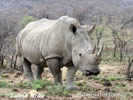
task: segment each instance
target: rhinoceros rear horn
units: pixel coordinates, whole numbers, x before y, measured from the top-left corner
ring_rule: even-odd
[[[96,25],[94,24],[95,25],[91,25],[88,29],[87,31],[90,36],[91,32],[92,34],[95,29]]]
[[[70,25],[70,30],[75,34],[76,34],[76,30],[77,30],[76,26],[73,24]]]
[[[97,55],[99,56],[97,57],[101,57],[102,52],[104,47],[104,43],[102,43],[102,46],[99,50]]]

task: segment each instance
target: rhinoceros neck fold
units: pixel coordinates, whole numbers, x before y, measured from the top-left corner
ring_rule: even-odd
[[[50,29],[46,31],[48,32],[44,32],[46,33],[44,34],[43,39],[41,43],[41,49],[40,47],[41,53],[41,54],[44,58],[46,60],[50,58],[53,58],[58,57],[62,58],[63,62],[63,64],[64,64],[68,63],[71,59],[72,58],[71,55],[71,41],[72,33],[70,33],[70,30],[64,26],[63,27],[64,23],[59,22],[55,22],[57,23],[54,23],[52,27],[48,28]]]

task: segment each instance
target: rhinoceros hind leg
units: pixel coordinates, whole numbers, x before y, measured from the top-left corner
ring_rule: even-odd
[[[36,69],[36,79],[41,79],[43,77],[41,77],[44,70],[44,67],[38,65]]]
[[[31,68],[31,64],[28,60],[24,58],[23,61],[23,66],[24,72],[29,82],[30,81],[34,81],[33,73],[32,72]]]
[[[59,61],[59,59],[57,58],[52,58],[54,59],[49,59],[45,62],[47,62],[47,66],[48,66],[54,78],[54,83],[57,84],[57,83],[62,84],[62,76],[61,67]]]
[[[79,88],[73,83],[74,79],[74,76],[77,70],[77,68],[73,66],[69,66],[68,68],[67,75],[67,88],[65,89],[70,90],[77,90]]]

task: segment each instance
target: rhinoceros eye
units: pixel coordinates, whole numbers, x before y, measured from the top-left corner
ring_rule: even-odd
[[[79,54],[80,58],[82,55],[80,52]]]

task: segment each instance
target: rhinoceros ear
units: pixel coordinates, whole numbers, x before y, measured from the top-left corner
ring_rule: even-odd
[[[76,26],[73,24],[71,24],[69,28],[70,28],[70,32],[71,31],[75,34],[76,34],[76,30],[77,30]]]
[[[93,25],[85,25],[81,27],[85,29],[86,29],[89,35],[94,32],[96,25],[95,24]]]

